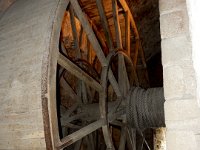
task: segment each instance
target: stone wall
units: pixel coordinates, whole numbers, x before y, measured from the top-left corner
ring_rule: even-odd
[[[143,50],[144,48],[145,56],[147,61],[152,58],[155,54],[159,53],[161,50],[160,41],[161,43],[160,32],[159,12],[158,0],[137,0],[139,1],[133,0],[126,0],[130,8],[134,18],[136,22],[137,27],[139,32],[140,38],[142,44]]]
[[[198,103],[200,107],[200,66],[200,49],[199,51],[200,45],[200,41],[199,43],[200,37],[200,18],[200,1],[198,0],[187,0],[187,6],[189,14],[189,18],[190,32],[192,41],[192,45],[193,49],[192,54],[194,66],[196,76],[197,80],[197,93]]]
[[[197,86],[196,82],[196,78],[192,56],[193,51],[189,29],[189,20],[188,13],[186,5],[186,0],[161,0],[159,1],[161,32],[162,44],[162,59],[164,78],[164,89],[166,102],[165,103],[165,116],[167,131],[166,139],[167,143],[167,150],[195,150],[199,149],[197,143],[200,139],[199,140],[200,125],[199,127],[200,119],[200,108],[198,107],[196,90]]]

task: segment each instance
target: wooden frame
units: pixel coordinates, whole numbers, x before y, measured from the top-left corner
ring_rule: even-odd
[[[108,48],[110,52],[118,50],[123,50],[123,46],[121,36],[121,32],[118,15],[118,3],[120,3],[126,13],[126,40],[125,44],[127,55],[126,53],[126,57],[130,57],[131,52],[130,43],[130,29],[132,28],[134,32],[136,40],[137,46],[136,48],[137,54],[140,49],[143,60],[143,64],[145,65],[145,60],[143,50],[142,50],[138,32],[133,18],[127,5],[124,0],[112,0],[114,24],[117,38],[117,46],[115,49],[114,47],[106,16],[104,10],[101,0],[97,0],[99,14],[103,23],[103,28],[105,33],[108,46],[103,42],[101,33],[98,33],[96,28],[96,35],[94,29],[95,31],[96,26],[89,21],[87,17],[83,12],[77,0],[64,0],[59,3],[55,16],[57,20],[53,24],[53,28],[51,40],[49,62],[48,66],[50,66],[47,76],[48,80],[46,84],[47,90],[43,97],[48,98],[48,109],[47,109],[49,117],[49,129],[45,132],[50,132],[47,136],[51,135],[52,147],[50,145],[48,149],[62,149],[67,146],[79,140],[83,137],[96,130],[102,127],[106,144],[108,149],[114,149],[109,129],[109,118],[107,112],[106,103],[107,77],[110,82],[115,92],[119,99],[123,97],[130,87],[124,59],[125,55],[120,53],[118,57],[119,71],[118,69],[119,79],[118,83],[111,69],[109,68],[110,62],[109,58],[106,57],[99,42],[100,41],[104,47]],[[58,131],[58,120],[57,116],[56,103],[56,70],[58,64],[75,76],[88,85],[92,87],[100,93],[99,109],[101,117],[93,123],[67,136],[62,139],[60,139]],[[92,46],[101,64],[102,68],[102,73],[101,82],[97,81],[79,67],[69,59],[60,53],[58,49],[58,42],[60,29],[62,20],[61,19],[64,12],[68,5],[70,5],[70,17],[72,25],[73,35],[76,47],[77,55],[78,59],[81,57],[77,31],[76,30],[74,16],[76,15],[80,22],[86,34],[88,39]],[[124,149],[124,144],[127,138],[126,133],[126,128],[122,128],[122,139],[120,143],[120,149]],[[139,83],[137,77],[136,71],[136,67],[137,61],[135,62],[134,60],[136,60],[138,55],[135,54],[134,58],[133,63],[134,72],[134,77],[138,86]],[[73,97],[78,98],[78,96],[72,90],[68,84],[66,86],[70,92],[71,91]],[[125,77],[125,83],[120,81]],[[122,69],[125,73],[121,74]],[[119,84],[122,85],[120,88]],[[80,141],[78,144],[80,145]]]

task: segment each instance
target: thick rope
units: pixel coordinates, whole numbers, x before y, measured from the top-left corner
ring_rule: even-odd
[[[131,88],[127,97],[127,107],[126,111],[127,115],[127,119],[128,125],[135,128],[139,130],[142,130],[148,128],[159,127],[163,127],[165,126],[164,109],[164,104],[165,100],[164,97],[163,88],[150,88],[146,90],[139,87],[131,87]]]

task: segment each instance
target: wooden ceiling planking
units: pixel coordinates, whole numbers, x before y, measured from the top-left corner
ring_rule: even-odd
[[[79,0],[81,7],[84,12],[98,28],[101,33],[104,33],[103,30],[102,22],[101,22],[98,10],[96,5],[96,1],[94,0]],[[114,46],[116,42],[114,25],[112,7],[112,0],[102,0],[106,17],[108,21],[109,26],[111,33],[112,38],[114,42]],[[121,29],[121,33],[122,37],[123,47],[125,47],[125,20],[124,13],[120,5],[119,6],[119,20]],[[131,38],[135,37],[134,36],[132,31],[131,34]]]

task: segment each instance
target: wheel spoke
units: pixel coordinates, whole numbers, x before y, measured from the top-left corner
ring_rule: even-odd
[[[127,144],[129,148],[129,150],[136,150],[136,138],[135,140],[136,136],[135,138],[136,134],[136,131],[135,130],[131,132],[130,130],[134,130],[127,127],[126,129],[127,135]]]
[[[75,145],[74,150],[80,150],[82,142],[82,139],[81,139],[75,143]]]
[[[131,52],[130,51],[130,38],[131,40],[130,34],[131,36],[130,29],[130,19],[129,15],[130,15],[128,11],[126,11],[125,14],[125,47],[128,54],[130,57]]]
[[[121,131],[120,142],[118,150],[125,150],[126,138],[126,134],[125,127],[122,127]]]
[[[75,111],[78,106],[78,105],[76,102],[75,104],[68,109],[64,108],[66,107],[61,107],[67,110],[63,110],[62,115],[60,116],[64,117],[68,117]]]
[[[96,91],[90,88],[90,87],[86,85],[86,89],[88,94],[88,102],[91,103],[92,103],[94,98],[95,92]]]
[[[62,126],[65,126],[65,124],[72,122],[72,121],[80,119],[86,115],[87,114],[82,113],[80,114],[78,114],[68,118],[69,117],[65,116],[61,117],[61,122]]]
[[[102,2],[102,0],[96,0],[96,2],[98,10],[100,16],[104,31],[105,35],[108,45],[108,46],[110,50],[110,51],[114,49],[111,35],[107,19],[105,13],[104,8]]]
[[[86,17],[82,11],[82,10],[77,0],[70,0],[70,2],[72,5],[75,11],[77,16],[83,27],[88,37],[88,40],[89,38],[91,44],[92,44],[95,51],[102,66],[106,66],[107,64],[106,58],[105,57],[103,53],[103,51],[93,31],[91,27],[89,22]]]
[[[63,125],[62,126],[69,128],[76,129],[80,129],[81,127],[82,126],[75,125],[71,123],[66,123]]]
[[[107,55],[109,51],[109,48],[108,48],[104,38],[101,32],[99,32],[99,30],[95,24],[89,19],[88,19],[91,25],[93,30],[94,30],[94,32],[98,39],[103,49],[105,55],[106,54]]]
[[[119,54],[118,57],[118,81],[121,88],[121,94],[122,92],[124,97],[127,93],[130,87],[130,85],[129,81],[126,67],[124,59],[124,56],[121,54]]]
[[[92,133],[90,134],[89,135],[85,137],[87,145],[87,150],[96,150],[94,148],[94,144],[93,139],[89,137]]]
[[[124,62],[124,58],[122,54],[121,56],[119,53],[118,58],[118,84],[121,85],[120,88],[122,95],[125,96],[125,88],[124,75],[124,71],[123,73],[124,69],[124,64],[123,66]]]
[[[108,78],[117,96],[120,97],[122,96],[121,92],[119,88],[119,85],[116,80],[111,69],[109,69],[108,76]]]
[[[115,30],[115,35],[116,33],[115,37],[116,36],[117,49],[123,49],[122,43],[121,32],[119,20],[118,11],[117,1],[116,0],[112,0],[113,15]]]
[[[84,127],[77,131],[67,136],[62,139],[61,138],[61,142],[57,145],[57,148],[63,148],[68,146],[74,143],[87,135],[98,129],[106,124],[105,120],[103,119],[101,119],[97,121],[88,125],[89,126]]]
[[[95,143],[96,141],[94,139],[94,135],[93,134],[95,133],[92,133],[88,135],[88,138],[91,143],[91,146],[92,150],[95,150]]]
[[[75,45],[76,52],[76,56],[77,58],[81,58],[81,56],[79,44],[78,36],[76,26],[74,14],[74,11],[71,5],[70,4],[70,9],[69,7],[70,13],[70,17],[72,32],[73,36]]]
[[[128,91],[127,86],[128,82],[127,81],[128,77],[126,72],[126,68],[123,55],[119,54],[118,57],[118,84],[122,86],[120,86],[121,93],[124,93],[121,95],[125,96],[126,92]],[[123,49],[122,43],[121,32],[119,20],[118,11],[117,1],[116,0],[112,0],[113,14],[114,23],[115,29],[116,39],[117,45],[117,49]],[[125,79],[125,83],[124,81]]]
[[[94,79],[79,67],[67,58],[65,57],[60,53],[59,52],[58,63],[59,64],[67,70],[72,74],[78,78],[82,80],[86,83],[90,85],[90,86],[94,88],[98,91],[101,91],[102,90],[102,86]]]
[[[88,99],[86,86],[84,82],[81,82],[81,94],[82,92],[81,96],[82,94],[83,103],[86,104],[88,103]]]
[[[60,85],[67,91],[68,91],[70,97],[78,102],[80,101],[80,97],[79,97],[68,83],[64,78],[63,75],[60,79]]]
[[[104,138],[107,148],[107,149],[112,150],[114,150],[115,149],[113,144],[112,139],[108,125],[106,125],[102,127]]]

